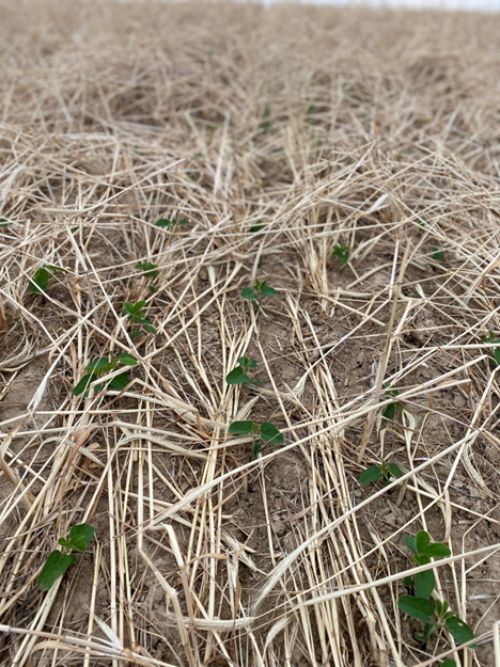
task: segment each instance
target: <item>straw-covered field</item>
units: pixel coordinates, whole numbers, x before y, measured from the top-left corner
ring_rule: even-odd
[[[478,15],[393,13],[288,7],[40,2],[2,2],[0,28],[1,452],[0,665],[13,666],[343,667],[451,665],[488,667],[500,660],[499,617],[500,316],[500,17]],[[68,572],[40,587],[40,573],[50,552],[57,548]],[[96,528],[81,549],[57,543],[80,523]],[[448,602],[455,620],[438,616],[440,600]],[[247,357],[231,377],[252,382],[229,384],[225,377]],[[437,628],[424,642],[423,621]]]

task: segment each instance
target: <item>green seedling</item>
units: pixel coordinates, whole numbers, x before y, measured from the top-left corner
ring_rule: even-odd
[[[159,274],[159,269],[157,265],[153,263],[149,262],[140,262],[135,265],[135,268],[143,272],[144,277],[151,279],[156,279]]]
[[[0,228],[7,227],[9,224],[8,220],[4,218],[0,218]]]
[[[242,289],[240,294],[242,298],[251,302],[256,306],[260,305],[261,298],[276,296],[278,292],[267,284],[267,281],[256,281],[253,287],[246,287]]]
[[[95,531],[94,527],[87,524],[79,524],[72,527],[68,537],[59,539],[58,544],[63,548],[60,550],[53,550],[49,555],[40,573],[37,578],[37,583],[40,589],[44,591],[48,591],[59,577],[60,577],[76,562],[76,554],[84,554],[94,537]]]
[[[120,368],[130,366],[136,366],[139,361],[130,355],[122,354],[116,360],[105,358],[100,358],[93,361],[84,369],[86,373],[79,381],[73,389],[73,395],[78,396],[85,393],[93,381],[100,377]],[[131,381],[128,372],[123,372],[113,377],[107,382],[96,384],[94,387],[97,393],[105,388],[110,388],[118,390],[124,389]]]
[[[127,315],[129,320],[133,323],[137,324],[149,333],[156,334],[156,329],[153,325],[150,319],[146,318],[145,314],[143,310],[146,301],[139,301],[137,302],[126,302],[123,306],[123,314]],[[140,328],[134,330],[131,332],[133,336],[138,336],[141,332]]]
[[[253,233],[258,233],[264,230],[266,226],[266,224],[261,222],[259,219],[255,224],[251,226],[249,231]]]
[[[424,624],[423,632],[415,637],[425,646],[434,633],[446,629],[458,645],[467,642],[474,638],[474,634],[470,627],[450,610],[448,603],[432,597],[436,585],[436,581],[433,569],[416,574],[414,578],[407,578],[403,581],[407,587],[414,591],[414,595],[403,595],[399,597],[398,603],[400,610]],[[429,534],[422,529],[413,536],[407,536],[404,541],[413,555],[416,566],[429,564],[433,558],[442,558],[452,555],[449,547],[443,543],[432,542]]]
[[[441,663],[440,667],[457,667],[457,663],[453,660],[452,659],[448,659]]]
[[[187,218],[171,219],[161,218],[155,222],[155,226],[162,229],[172,229],[179,225],[185,225],[189,222]]]
[[[343,266],[349,262],[351,249],[348,246],[336,244],[333,249],[332,254],[339,262]]]
[[[66,270],[57,266],[49,264],[38,268],[30,280],[29,278],[28,287],[31,292],[35,294],[43,294],[47,289],[50,275],[50,271],[55,272],[66,272]]]
[[[413,555],[416,566],[430,564],[432,558],[440,558],[449,556],[452,553],[446,544],[432,542],[429,535],[426,531],[421,530],[414,536],[406,536],[405,541],[406,545]],[[417,598],[421,598],[430,599],[436,584],[435,576],[433,570],[427,570],[416,575],[414,579],[408,577],[405,581],[405,584],[413,589]]]
[[[270,121],[271,115],[271,109],[267,104],[262,115],[262,119],[258,127],[261,132],[266,132],[270,130],[272,126],[271,119]]]
[[[403,403],[400,401],[393,401],[387,405],[384,409],[382,413],[382,417],[387,420],[392,420],[399,414],[403,411]],[[400,392],[396,389],[389,385],[384,385],[386,392],[382,399],[382,400],[386,400],[390,397],[395,397],[399,396]]]
[[[432,250],[431,255],[434,260],[439,262],[443,262],[445,259],[445,250],[436,246],[432,246]]]
[[[399,597],[398,604],[400,610],[424,624],[423,632],[416,635],[416,639],[424,646],[426,646],[432,635],[446,629],[458,645],[471,641],[475,636],[473,631],[470,626],[454,614],[450,609],[448,602],[435,599],[422,598],[404,595]]]
[[[253,371],[256,369],[257,363],[254,359],[244,356],[238,360],[239,364],[226,376],[226,383],[232,385],[255,383],[253,384],[259,384],[258,379],[253,377]]]
[[[251,455],[252,461],[260,456],[262,449],[265,444],[282,444],[284,441],[284,437],[280,431],[271,423],[258,423],[251,421],[240,421],[231,423],[228,430],[229,433],[235,435],[250,436],[253,442],[252,446]]]
[[[369,466],[363,471],[359,477],[360,484],[365,485],[371,484],[376,482],[382,480],[386,483],[390,482],[391,478],[399,478],[403,476],[403,473],[397,464],[381,461],[380,463]]]
[[[489,358],[494,368],[500,366],[500,338],[493,333],[489,331],[488,336],[482,338],[480,342],[486,343],[490,345],[498,344],[499,347],[494,348],[491,350],[492,354]]]

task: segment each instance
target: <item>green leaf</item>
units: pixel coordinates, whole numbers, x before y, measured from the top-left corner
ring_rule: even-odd
[[[435,587],[436,583],[434,572],[431,570],[426,570],[428,571],[417,573],[415,576],[415,593],[416,597],[429,599]]]
[[[173,219],[169,219],[161,218],[155,222],[155,226],[164,229],[170,229],[175,226],[177,220]]]
[[[270,297],[274,296],[278,294],[277,290],[271,287],[266,284],[263,284],[260,291],[261,291],[262,296],[266,297]]]
[[[411,552],[415,555],[417,554],[417,550],[416,541],[414,536],[408,535],[409,536],[405,536],[404,540],[406,545]]]
[[[261,437],[265,442],[275,444],[283,444],[284,440],[284,436],[273,424],[269,423],[262,423],[260,427],[260,431]]]
[[[241,366],[237,366],[226,376],[226,380],[227,384],[232,385],[243,384],[247,384],[251,382],[251,378],[244,372]]]
[[[398,465],[394,463],[390,463],[388,466],[389,471],[391,476],[395,478],[399,478],[403,476],[403,472],[402,471]]]
[[[236,422],[232,422],[229,427],[228,432],[235,435],[255,435],[257,424],[252,421],[240,421]]]
[[[253,370],[257,367],[257,363],[255,359],[244,356],[243,357],[239,358],[238,362],[245,371],[248,370]]]
[[[49,273],[47,269],[42,267],[35,271],[33,277],[29,280],[28,287],[31,292],[35,294],[39,294],[45,291],[48,285],[49,277]]]
[[[425,550],[425,554],[430,557],[434,558],[438,558],[450,556],[451,552],[449,548],[446,544],[438,543],[432,543],[427,546]]]
[[[436,246],[432,246],[432,258],[437,261],[442,262],[444,261],[445,257],[445,251]]]
[[[472,640],[475,636],[473,631],[468,624],[459,618],[455,616],[450,616],[446,621],[446,626],[448,630],[454,639],[457,644],[461,644]]]
[[[155,226],[164,229],[171,229],[177,225],[183,225],[188,224],[189,220],[185,218],[175,219],[170,219],[160,218],[155,224]]]
[[[453,660],[451,659],[447,659],[441,663],[440,667],[457,667],[457,663]]]
[[[95,535],[95,528],[88,524],[84,523],[75,525],[70,529],[70,537],[69,541],[72,547],[78,551],[85,552],[87,548],[92,541]]]
[[[381,479],[383,475],[379,465],[371,465],[362,472],[359,477],[359,483],[363,485],[367,485],[375,482]]]
[[[332,252],[333,256],[336,257],[341,265],[345,265],[349,262],[350,254],[350,248],[344,245],[336,245]]]
[[[251,226],[249,231],[253,233],[257,233],[262,231],[266,226],[265,224],[261,222],[257,222],[257,223]]]
[[[145,329],[148,333],[155,334],[157,333],[157,331],[150,319],[145,319],[142,323]]]
[[[54,550],[49,555],[41,572],[37,578],[37,583],[40,589],[44,591],[48,591],[59,577],[63,575],[76,560],[74,556],[70,555],[65,555],[58,550]]]
[[[111,379],[109,383],[109,387],[117,390],[121,390],[125,388],[131,381],[128,373],[122,373]]]
[[[139,362],[136,358],[130,355],[124,353],[119,355],[118,360],[119,361],[121,365],[130,366],[136,366]]]
[[[145,304],[145,300],[133,303],[129,302],[124,303],[123,308],[123,313],[134,316],[143,316],[142,310]]]
[[[93,379],[93,374],[85,374],[79,381],[73,389],[71,393],[75,396],[78,396],[85,392],[88,388]]]
[[[93,361],[88,364],[85,369],[89,374],[95,375],[93,374],[101,375],[110,371],[116,368],[116,362],[115,362],[105,357],[104,358],[100,358]]]
[[[416,533],[415,540],[416,545],[417,553],[422,553],[422,554],[426,552],[426,548],[430,543],[430,536],[425,530],[421,530]]]
[[[257,302],[258,298],[256,292],[250,287],[246,287],[241,290],[240,294],[241,298],[248,300],[252,302]]]
[[[418,620],[424,623],[431,623],[434,615],[434,607],[431,601],[424,598],[403,595],[399,597],[398,604],[400,610]]]
[[[157,265],[153,263],[149,262],[140,262],[135,265],[135,268],[141,270],[146,278],[153,279],[157,278],[159,274],[159,269]]]

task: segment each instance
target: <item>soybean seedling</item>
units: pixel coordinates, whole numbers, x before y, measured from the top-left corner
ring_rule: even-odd
[[[333,247],[332,255],[339,261],[339,263],[343,266],[349,262],[351,249],[347,246],[338,244]]]
[[[179,225],[185,225],[189,223],[188,219],[184,218],[175,218],[173,219],[161,218],[155,222],[155,226],[162,229],[172,229]]]
[[[157,278],[159,274],[159,269],[157,265],[153,263],[149,262],[140,262],[135,265],[135,268],[143,272],[144,277],[152,280]]]
[[[403,411],[403,403],[397,400],[388,404],[384,409],[382,413],[382,417],[387,420],[393,420],[397,415]],[[397,397],[400,393],[399,391],[391,386],[387,384],[383,386],[386,388],[386,392],[382,398],[383,401],[390,397]]]
[[[366,485],[382,480],[386,483],[390,482],[391,478],[399,478],[403,476],[403,472],[396,463],[389,463],[382,460],[380,463],[369,466],[359,475],[359,484]]]
[[[284,436],[273,424],[264,422],[260,424],[252,421],[241,421],[231,423],[228,430],[231,434],[235,435],[250,436],[252,439],[251,459],[254,460],[260,456],[262,449],[265,444],[283,444],[284,440]]]
[[[238,359],[239,365],[227,374],[226,379],[227,384],[231,385],[248,384],[252,383],[255,384],[260,384],[260,382],[257,378],[253,377],[257,362],[252,358],[244,356]]]
[[[123,306],[123,314],[127,315],[129,320],[133,323],[137,324],[149,333],[156,334],[156,329],[153,325],[150,319],[146,318],[145,314],[143,310],[146,301],[139,301],[137,302],[126,302]],[[141,329],[140,328],[132,330],[131,335],[136,336],[140,335]]]
[[[445,250],[436,246],[432,246],[431,251],[432,249],[431,255],[434,260],[440,262],[444,262],[445,258]]]
[[[256,281],[253,287],[246,287],[241,290],[240,294],[242,298],[249,301],[255,305],[255,306],[259,306],[262,298],[275,296],[278,292],[267,284],[267,281]]]
[[[255,224],[251,226],[249,231],[253,233],[258,233],[262,232],[265,228],[266,226],[267,225],[260,220],[258,220]]]
[[[423,632],[415,635],[416,639],[425,647],[432,636],[436,633],[446,630],[453,638],[458,645],[473,640],[475,636],[473,631],[468,624],[454,614],[451,610],[448,602],[435,599],[429,599],[410,596],[401,596],[398,601],[398,605],[400,610],[424,624]]]
[[[77,383],[72,392],[75,397],[85,393],[93,381],[100,377],[120,368],[130,366],[136,366],[139,361],[130,355],[122,354],[116,359],[100,358],[93,361],[85,368],[85,374]],[[109,380],[109,381],[94,385],[95,390],[98,392],[105,388],[110,388],[118,390],[124,389],[130,382],[130,377],[128,372],[122,372]]]
[[[59,577],[61,577],[76,561],[76,554],[84,554],[95,536],[95,530],[93,526],[84,523],[72,526],[68,537],[59,539],[58,544],[63,548],[60,550],[53,550],[49,555],[40,573],[37,578],[37,583],[40,589],[44,591],[48,591]]]
[[[447,545],[443,543],[432,543],[429,535],[426,531],[422,530],[411,536],[404,537],[406,545],[413,555],[414,561],[417,566],[431,563],[431,558],[440,558],[449,556],[451,552]],[[414,589],[416,597],[421,598],[429,599],[435,587],[436,582],[433,570],[427,570],[416,575],[414,579],[410,578],[405,580],[405,584]]]
[[[493,333],[489,331],[488,336],[482,337],[481,342],[489,344],[498,344],[498,347],[491,349],[492,354],[489,358],[491,363],[494,368],[500,366],[500,338]]]
[[[50,272],[66,272],[66,270],[60,267],[53,265],[46,265],[37,269],[28,283],[28,289],[35,294],[42,294],[46,292],[49,282]]]
[[[451,611],[448,602],[439,600],[432,597],[436,584],[434,570],[427,570],[416,574],[414,578],[406,578],[404,584],[414,591],[414,595],[403,595],[399,597],[398,604],[400,610],[418,620],[424,624],[423,633],[417,635],[417,639],[425,646],[433,634],[445,628],[451,634],[457,644],[467,642],[474,638],[474,634],[471,628]],[[429,564],[432,558],[440,558],[449,556],[451,552],[447,545],[443,543],[432,542],[428,533],[424,530],[417,532],[415,536],[406,536],[405,541],[407,546],[412,553],[416,566]]]

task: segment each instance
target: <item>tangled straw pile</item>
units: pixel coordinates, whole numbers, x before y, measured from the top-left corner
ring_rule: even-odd
[[[498,634],[498,559],[499,373],[482,338],[500,330],[499,119],[499,16],[355,11],[284,6],[268,10],[256,5],[3,2],[0,30],[0,140],[1,450],[0,664],[9,665],[304,667],[311,664],[344,667],[441,665],[442,653],[468,666],[491,665]],[[397,607],[410,561],[402,538],[422,528],[452,548],[452,556],[437,563],[439,592],[476,631],[478,649],[454,653],[446,636],[423,650],[413,638],[416,627]],[[97,528],[92,550],[45,594],[34,581],[48,553],[71,525],[86,521]],[[124,353],[139,359],[127,388],[74,396],[71,391],[92,359]],[[275,423],[285,435],[285,445],[265,447],[262,458],[251,462],[249,442],[227,433],[231,421],[245,418]],[[397,462],[406,475],[389,486],[359,487],[359,472],[382,458]],[[231,387],[223,380],[244,353],[257,360],[261,386]],[[158,333],[133,337],[122,304],[141,300]],[[240,289],[264,279],[280,292],[257,310],[240,298]],[[404,416],[389,422],[380,418],[386,383],[398,388]],[[46,265],[53,265],[45,297],[29,290],[29,278]],[[337,243],[352,249],[345,267],[330,253]],[[162,229],[154,225],[157,218],[186,218],[187,224]],[[159,265],[155,283],[136,267],[140,261]]]

